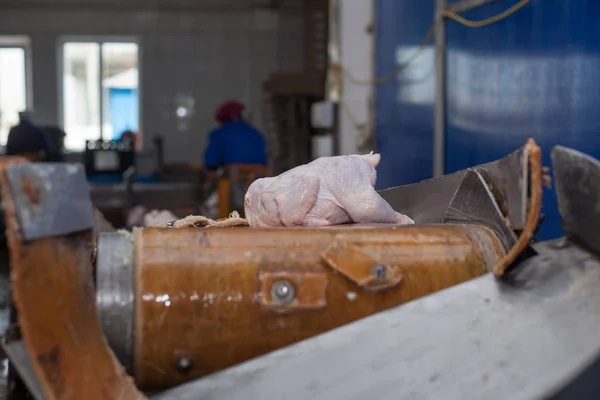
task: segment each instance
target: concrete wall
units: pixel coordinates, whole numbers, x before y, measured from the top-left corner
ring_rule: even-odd
[[[373,75],[374,44],[373,35],[368,28],[373,22],[373,0],[339,0],[339,29],[340,53],[341,63],[358,79],[371,79]],[[363,143],[367,139],[363,134],[372,130],[369,121],[371,103],[372,87],[368,85],[359,85],[352,83],[346,75],[342,81],[342,97],[356,120],[354,121],[349,112],[342,106],[340,112],[340,141],[339,146],[341,154],[351,154],[360,151],[369,151],[374,150],[373,143]],[[365,124],[365,130],[357,129],[356,123]]]
[[[159,134],[165,135],[165,154],[167,162],[186,161],[200,162],[208,131],[214,127],[213,114],[217,104],[229,98],[236,98],[246,103],[253,123],[261,127],[261,84],[271,72],[282,69],[291,70],[302,65],[302,15],[297,6],[292,5],[277,12],[249,7],[251,2],[242,0],[217,2],[204,2],[158,1],[141,2],[134,0],[70,0],[60,1],[40,0],[12,2],[0,0],[0,35],[28,35],[31,39],[31,52],[33,84],[33,101],[37,121],[46,125],[60,122],[59,94],[59,42],[62,36],[133,36],[138,38],[140,45],[141,126],[144,134],[144,153],[151,150],[152,135]],[[178,126],[175,114],[177,99],[182,96],[191,96],[195,102],[195,112],[186,126]]]

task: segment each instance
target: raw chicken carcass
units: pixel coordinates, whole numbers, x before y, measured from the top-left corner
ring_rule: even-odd
[[[371,153],[367,155],[353,155],[319,158],[308,164],[296,167],[276,177],[262,178],[255,181],[251,184],[245,196],[245,215],[250,227],[286,227],[295,226],[318,227],[354,222],[359,223],[377,223],[414,224],[412,219],[395,211],[374,189],[376,178],[376,168],[380,160],[380,154]]]

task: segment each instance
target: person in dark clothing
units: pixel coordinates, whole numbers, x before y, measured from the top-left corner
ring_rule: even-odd
[[[21,112],[19,115],[20,120],[19,124],[11,128],[8,135],[6,146],[6,155],[13,156],[22,156],[28,158],[32,161],[48,161],[53,153],[52,149],[52,145],[47,133],[43,129],[32,123],[28,112]]]
[[[42,128],[47,135],[50,141],[52,149],[51,156],[47,158],[49,162],[64,162],[64,144],[66,133],[60,128],[56,126],[43,126]]]
[[[209,135],[208,145],[205,150],[204,157],[204,167],[209,171],[215,171],[219,168],[233,164],[256,165],[267,166],[266,144],[263,135],[256,129],[244,120],[242,114],[245,106],[237,101],[228,101],[220,106],[215,114],[215,119],[219,122],[220,127],[212,131]]]

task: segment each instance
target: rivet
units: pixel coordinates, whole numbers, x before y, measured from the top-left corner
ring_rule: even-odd
[[[279,304],[287,304],[291,302],[295,297],[295,290],[293,286],[289,281],[285,280],[280,280],[273,283],[271,287],[270,293],[273,301]]]
[[[192,358],[188,357],[179,357],[176,361],[176,366],[177,370],[181,373],[187,373],[193,368],[194,362]]]
[[[370,273],[376,277],[380,279],[382,279],[386,277],[386,270],[385,266],[378,264],[374,266],[371,269]]]

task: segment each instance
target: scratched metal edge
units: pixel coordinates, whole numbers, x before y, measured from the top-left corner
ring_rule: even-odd
[[[450,174],[421,181],[417,183],[385,189],[378,192],[395,210],[411,217],[417,224],[430,223],[441,223],[443,215],[466,172],[483,168],[496,185],[506,200],[513,229],[519,230],[524,228],[527,212],[527,199],[528,155],[524,146],[502,158],[485,164],[478,165]]]
[[[489,228],[496,234],[503,244],[506,251],[510,250],[517,240],[517,237],[507,224],[498,204],[486,182],[478,171],[474,170],[470,170],[465,173],[462,180],[453,197],[443,217],[443,223],[472,223],[485,226]],[[471,204],[473,200],[477,201],[476,208]]]
[[[15,210],[19,223],[19,231],[25,240],[29,241],[52,236],[58,236],[83,231],[94,227],[94,214],[89,190],[82,165],[74,163],[70,164],[58,163],[25,163],[5,166],[5,171],[11,191],[15,200]],[[31,179],[38,185],[43,184],[41,206],[35,213],[28,212],[27,208],[30,203],[20,186],[20,180],[24,177]],[[78,218],[69,218],[74,212],[78,213]],[[63,201],[68,198],[68,202]]]
[[[554,170],[555,188],[563,231],[569,239],[591,250],[596,254],[600,256],[600,210],[597,205],[600,204],[600,162],[587,154],[562,146],[555,146],[550,154]]]
[[[497,281],[490,274],[367,318],[220,372],[154,396],[153,400],[227,399],[232,400],[256,397],[264,400],[289,399],[362,399],[366,397],[396,399],[435,398],[443,392],[445,400],[459,400],[465,398],[486,398],[491,400],[543,398],[557,391],[588,366],[600,352],[596,333],[600,328],[600,262],[589,253],[573,244],[556,248],[546,242],[535,245],[546,247],[542,255],[528,259],[521,271],[539,270],[539,274],[524,280],[525,286],[520,287]]]

